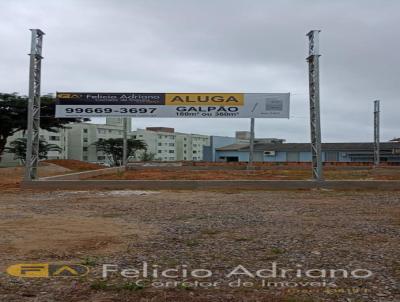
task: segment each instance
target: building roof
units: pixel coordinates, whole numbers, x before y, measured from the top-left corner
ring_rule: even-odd
[[[175,129],[170,127],[146,127],[146,130],[155,132],[159,132],[174,133],[175,131]]]
[[[291,151],[306,152],[310,151],[310,143],[258,143],[254,144],[254,151]],[[374,151],[373,143],[368,143],[363,142],[359,143],[322,143],[322,150],[325,151]],[[249,151],[249,144],[233,144],[215,149],[218,151]],[[384,142],[380,144],[380,150],[391,150],[395,148],[400,148],[400,142]]]

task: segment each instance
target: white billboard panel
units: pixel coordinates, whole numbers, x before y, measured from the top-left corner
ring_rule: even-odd
[[[149,118],[160,118],[164,117],[173,118],[289,118],[290,97],[290,93],[83,93],[63,92],[57,94],[56,117],[64,118],[71,117],[107,117],[116,116],[120,117]]]

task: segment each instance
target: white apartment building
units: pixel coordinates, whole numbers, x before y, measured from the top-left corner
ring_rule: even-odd
[[[135,131],[130,132],[129,137],[134,139],[143,140],[147,145],[147,152],[155,154],[155,159],[165,161],[174,161],[178,160],[176,147],[176,133],[167,130],[171,128],[160,128],[161,131],[152,131],[144,129],[138,129]]]
[[[40,136],[50,143],[56,144],[64,150],[60,153],[53,151],[49,152],[48,159],[73,159],[82,161],[111,163],[111,159],[107,157],[107,155],[97,151],[94,143],[101,139],[118,138],[122,138],[123,134],[123,129],[122,118],[107,118],[105,124],[82,123],[69,124],[67,129],[61,129],[56,133],[41,130]],[[143,140],[147,145],[147,152],[155,154],[155,159],[163,161],[177,161],[181,160],[196,161],[203,160],[203,146],[210,146],[210,137],[205,135],[183,133],[179,132],[175,132],[173,128],[159,127],[149,127],[145,129],[139,129],[131,131],[130,119],[128,119],[128,138]],[[4,153],[0,165],[9,166],[21,164],[18,161],[13,159],[15,155],[8,153]],[[8,143],[16,139],[23,136],[22,130],[9,138]]]
[[[40,129],[40,138],[46,140],[50,144],[54,144],[60,147],[62,150],[61,152],[55,151],[49,151],[47,155],[49,159],[68,159],[68,129],[57,129],[57,132],[51,132],[46,130]],[[1,156],[0,166],[14,166],[22,164],[19,160],[15,159],[15,155],[12,153],[4,152]],[[25,131],[18,131],[13,135],[8,138],[7,141],[6,147],[10,147],[11,142],[17,139],[26,137]]]
[[[203,135],[174,132],[174,128],[156,127],[150,127],[145,129],[138,129],[130,133],[130,137],[145,141],[148,147],[147,152],[154,153],[157,160],[166,161],[186,160],[195,161],[203,160],[203,146],[208,146],[210,142],[209,136]]]
[[[198,161],[203,160],[203,146],[210,146],[210,137],[205,135],[194,134],[176,133],[177,139],[176,138],[177,144],[177,155],[180,161],[181,160]]]
[[[107,118],[106,124],[80,123],[69,125],[68,136],[69,143],[68,146],[68,158],[82,161],[93,162],[102,162],[111,163],[110,159],[104,154],[96,150],[94,143],[101,139],[119,138],[123,137],[122,118]],[[130,125],[128,123],[128,129],[130,129]]]
[[[145,129],[138,129],[134,131],[129,131],[131,128],[130,119],[128,119],[128,138],[143,140],[147,146],[147,152],[155,154],[155,159],[163,161],[192,160],[199,161],[203,159],[203,145],[208,146],[210,142],[209,136],[203,135],[174,132],[174,128],[158,127],[149,127]],[[68,150],[69,158],[83,161],[96,162],[110,162],[105,154],[97,152],[93,143],[100,139],[117,138],[121,138],[123,134],[122,118],[106,118],[106,124],[99,124],[83,123],[71,125],[71,129],[67,132],[69,141]]]

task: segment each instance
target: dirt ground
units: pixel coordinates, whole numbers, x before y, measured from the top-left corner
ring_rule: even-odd
[[[349,192],[321,191],[239,192],[93,191],[22,192],[17,189],[0,193],[0,301],[10,302],[31,301],[49,302],[54,301],[72,302],[83,301],[241,301],[400,301],[400,192]],[[83,264],[91,270],[83,277],[20,278],[7,275],[5,271],[8,266],[20,263],[50,263]],[[137,278],[123,278],[120,273],[122,269],[143,268],[144,261],[153,269],[157,265],[158,271],[174,268],[178,269],[177,278],[138,276],[146,282],[136,284]],[[212,277],[183,276],[183,267],[190,272],[200,269],[212,271]],[[278,268],[278,276],[255,275],[257,270],[272,269],[274,262]],[[106,280],[101,277],[104,264],[117,265],[118,272],[111,272]],[[346,269],[348,276],[324,276],[322,271]],[[290,273],[282,278],[281,269],[303,270],[299,277]],[[233,275],[227,275],[240,265],[244,266]],[[255,276],[242,275],[245,269]]]
[[[138,180],[142,179],[153,180],[169,180],[174,179],[197,180],[208,180],[212,179],[219,180],[237,180],[241,179],[258,180],[292,180],[311,179],[311,169],[307,167],[298,166],[300,167],[267,167],[262,170],[184,170],[148,169],[129,170],[123,173],[117,173],[93,177],[93,179],[125,179]],[[400,180],[400,166],[394,167],[375,168],[371,167],[325,167],[324,172],[324,177],[329,180],[352,179],[375,180]]]
[[[88,163],[76,160],[48,160],[40,162],[38,173],[39,177],[43,177],[59,175],[90,170],[101,169],[105,167],[96,164]],[[24,166],[17,166],[19,167],[0,168],[0,191],[11,190],[11,191],[19,188],[21,180],[23,179],[24,173]]]

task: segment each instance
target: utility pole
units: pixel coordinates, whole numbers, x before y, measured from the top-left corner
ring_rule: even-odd
[[[122,160],[123,166],[126,166],[127,162],[127,128],[127,119],[125,116],[123,119],[123,162]]]
[[[254,139],[255,133],[254,135],[255,120],[256,119],[252,118],[249,120],[251,121],[250,126],[250,136],[249,157],[248,167],[251,167],[253,163],[254,157]]]
[[[28,118],[27,127],[27,148],[26,155],[25,176],[25,180],[32,180],[37,179],[37,170],[39,159],[39,147],[40,115],[40,98],[41,76],[42,44],[42,40],[44,33],[39,29],[31,29],[31,46],[30,59],[29,82]]]
[[[375,99],[374,104],[374,166],[379,166],[380,162],[380,101]]]
[[[319,30],[311,30],[307,35],[309,39],[309,55],[307,59],[309,67],[309,88],[310,110],[311,142],[312,164],[312,172],[313,180],[318,181],[323,181],[322,153],[321,150],[321,134],[320,111],[319,74]]]

